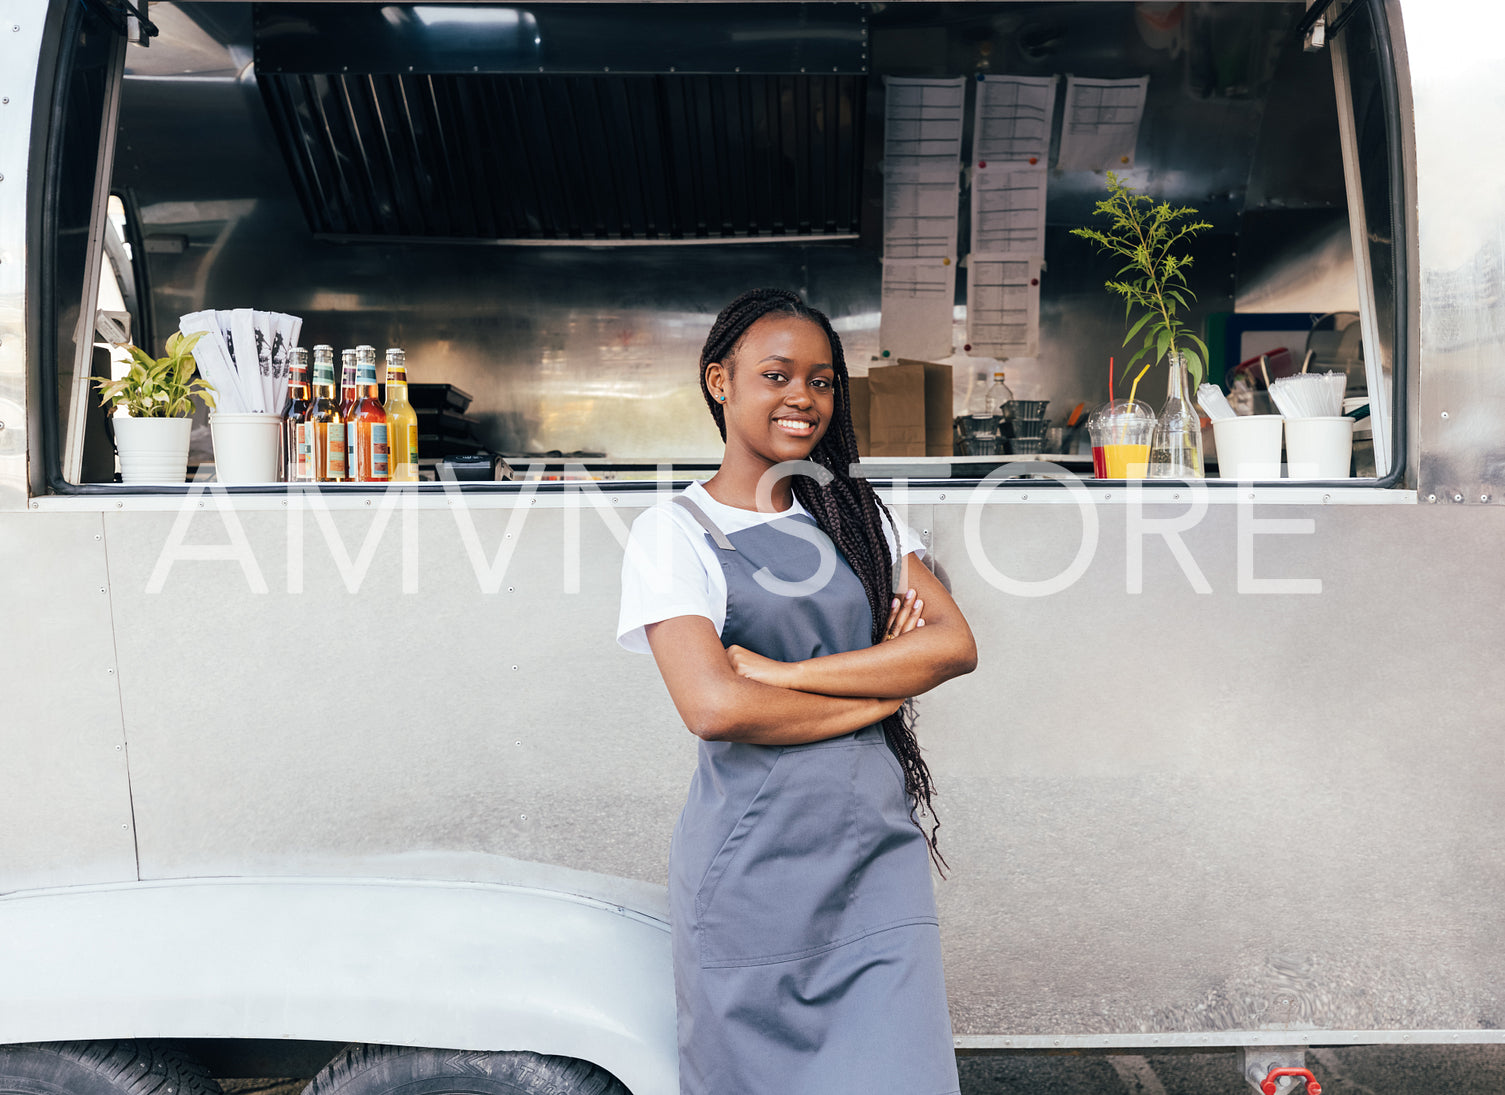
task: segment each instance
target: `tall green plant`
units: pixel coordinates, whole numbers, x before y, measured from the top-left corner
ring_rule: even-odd
[[[101,404],[124,405],[130,417],[190,417],[193,412],[193,399],[197,398],[211,410],[215,409],[214,387],[197,375],[192,349],[207,332],[197,332],[191,335],[176,332],[166,341],[167,357],[156,359],[130,343],[117,343],[132,357],[131,365],[125,376],[117,380],[106,377],[91,377],[99,386]]]
[[[1143,342],[1124,367],[1125,376],[1140,359],[1149,357],[1131,385],[1131,401],[1145,372],[1169,352],[1183,353],[1195,388],[1204,375],[1207,350],[1204,342],[1185,327],[1177,312],[1187,307],[1187,298],[1195,299],[1183,271],[1193,263],[1192,256],[1173,253],[1177,244],[1212,226],[1202,221],[1179,222],[1198,213],[1190,207],[1176,208],[1135,192],[1110,170],[1107,174],[1109,197],[1097,203],[1093,215],[1107,217],[1111,226],[1106,232],[1093,228],[1075,228],[1071,234],[1096,243],[1102,251],[1128,260],[1105,288],[1124,298],[1126,323],[1136,308],[1144,312],[1129,329],[1122,345],[1127,346],[1142,334]]]

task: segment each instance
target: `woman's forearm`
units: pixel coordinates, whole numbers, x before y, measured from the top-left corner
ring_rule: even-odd
[[[722,681],[711,703],[703,706],[710,713],[689,728],[704,739],[768,745],[793,745],[825,740],[880,722],[900,706],[903,699],[826,695],[783,688],[733,676]]]
[[[802,692],[838,696],[870,696],[900,698],[919,695],[947,680],[971,671],[976,665],[976,651],[970,633],[958,634],[954,628],[928,624],[871,647],[789,663],[789,685]]]

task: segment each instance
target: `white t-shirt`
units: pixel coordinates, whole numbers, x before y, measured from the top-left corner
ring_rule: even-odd
[[[708,617],[719,636],[725,624],[727,592],[724,573],[702,526],[684,506],[666,500],[641,513],[634,521],[622,567],[622,593],[617,634],[619,644],[631,652],[650,652],[644,629],[649,624],[687,614]],[[727,537],[741,530],[785,516],[809,512],[795,499],[790,510],[766,513],[729,506],[715,500],[697,481],[683,491]],[[896,551],[894,531],[888,519],[881,520],[893,562],[914,551],[923,561],[927,553],[919,535],[905,523],[899,527],[902,551]]]

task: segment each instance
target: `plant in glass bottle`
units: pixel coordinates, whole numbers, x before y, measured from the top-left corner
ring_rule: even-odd
[[[1160,358],[1168,358],[1170,377],[1166,404],[1159,415],[1148,448],[1149,477],[1196,478],[1203,477],[1200,420],[1190,395],[1205,373],[1206,345],[1182,323],[1177,314],[1188,306],[1187,298],[1195,299],[1183,273],[1193,262],[1192,256],[1176,253],[1177,246],[1212,225],[1195,219],[1196,209],[1173,206],[1134,192],[1112,171],[1107,173],[1109,197],[1097,203],[1094,213],[1110,220],[1109,229],[1077,228],[1072,234],[1096,243],[1102,251],[1127,260],[1106,285],[1109,291],[1124,298],[1126,323],[1136,310],[1141,313],[1127,331],[1125,346],[1142,337],[1141,343],[1124,368],[1125,374],[1144,359],[1131,385],[1129,404],[1134,404],[1138,382]]]

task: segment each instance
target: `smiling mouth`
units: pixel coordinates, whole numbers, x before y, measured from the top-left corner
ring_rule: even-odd
[[[788,418],[774,419],[774,424],[782,431],[792,436],[803,437],[809,437],[815,432],[816,426],[815,422],[800,419]]]

